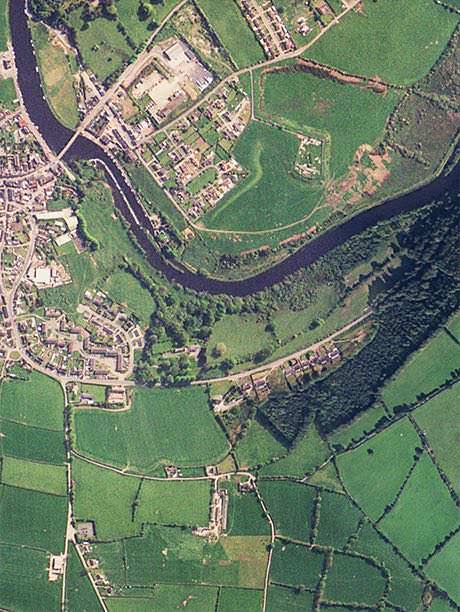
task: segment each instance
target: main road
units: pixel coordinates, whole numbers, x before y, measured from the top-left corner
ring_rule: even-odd
[[[449,174],[440,176],[430,183],[397,198],[385,201],[350,218],[340,225],[330,229],[313,239],[297,251],[269,269],[252,277],[231,281],[225,281],[206,276],[198,272],[191,272],[177,261],[165,259],[153,245],[150,237],[153,230],[150,219],[117,163],[96,143],[79,134],[67,150],[67,145],[74,137],[74,132],[61,125],[50,109],[43,93],[26,13],[26,0],[17,0],[9,3],[11,31],[19,85],[26,111],[52,150],[58,155],[65,148],[65,162],[79,159],[90,160],[100,160],[108,170],[107,180],[112,189],[116,206],[130,227],[150,264],[171,281],[196,291],[237,296],[246,296],[265,289],[281,281],[290,274],[313,263],[333,249],[343,244],[350,238],[384,220],[421,207],[459,187],[459,165]]]

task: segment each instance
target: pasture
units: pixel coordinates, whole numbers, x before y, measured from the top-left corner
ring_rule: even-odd
[[[67,516],[67,498],[19,488],[2,485],[0,492],[0,541],[5,544],[35,547],[57,554],[63,550]]]
[[[202,586],[188,586],[178,584],[174,585],[156,585],[154,592],[153,609],[163,612],[174,612],[182,607],[189,612],[215,612],[217,596],[217,589],[212,587]],[[185,606],[183,602],[187,602]],[[153,610],[150,606],[149,610]]]
[[[270,535],[270,529],[268,521],[258,499],[254,493],[248,493],[240,494],[237,490],[235,485],[228,487],[229,492],[228,523],[228,533],[233,536],[266,535]]]
[[[140,45],[146,41],[152,34],[152,30],[150,26],[152,19],[155,24],[159,24],[178,3],[179,0],[164,0],[159,3],[151,3],[152,8],[151,19],[142,19],[139,17],[138,10],[139,3],[135,0],[119,0],[116,5],[119,22],[123,25],[131,39],[134,41],[136,45]]]
[[[460,312],[458,312],[451,318],[447,326],[447,327],[450,332],[457,340],[460,344]]]
[[[352,505],[346,496],[326,491],[321,491],[320,496],[319,526],[315,543],[324,546],[331,546],[337,549],[342,549],[346,544],[349,538],[356,530],[360,519],[362,515],[356,507]]]
[[[460,437],[460,421],[458,417],[458,408],[460,404],[460,383],[444,391],[415,410],[414,417],[420,428],[426,433],[429,443],[435,454],[436,460],[450,481],[453,487],[460,493],[460,458],[457,450]]]
[[[430,0],[406,0],[403,11],[398,0],[387,0],[383,2],[374,2],[366,0],[363,13],[350,12],[338,25],[334,27],[313,46],[307,52],[307,56],[321,63],[337,67],[350,73],[372,77],[377,76],[385,81],[399,85],[408,85],[422,78],[431,68],[443,51],[458,22],[456,15]]]
[[[357,442],[375,429],[376,423],[385,416],[385,412],[381,404],[377,404],[355,418],[351,423],[341,427],[332,433],[328,438],[329,442],[334,446],[338,448],[342,447],[345,448]]]
[[[82,383],[80,386],[80,390],[81,394],[90,395],[96,403],[104,404],[106,400],[106,387],[102,385],[88,384]]]
[[[267,608],[267,612],[284,612],[288,610],[291,612],[304,612],[313,609],[314,599],[314,595],[308,592],[284,587],[271,585],[268,590]]]
[[[216,463],[228,453],[229,445],[223,432],[218,425],[208,405],[206,392],[200,387],[182,389],[154,389],[140,388],[136,389],[132,407],[129,411],[115,414],[104,413],[99,410],[75,411],[75,426],[77,445],[80,452],[111,464],[147,474],[152,473],[159,465],[171,463],[181,466],[199,466]]]
[[[0,80],[0,105],[11,111],[15,110],[17,106],[18,94],[17,96],[16,88],[14,82],[12,78],[8,78]]]
[[[299,140],[295,135],[279,130],[265,124],[252,121],[236,144],[233,153],[235,158],[250,174],[244,179],[221,200],[215,209],[207,213],[202,219],[206,226],[215,229],[254,231],[275,229],[302,219],[314,210],[319,201],[321,194],[320,187],[308,184],[294,173],[294,166],[299,146]]]
[[[460,584],[454,568],[458,566],[458,560],[460,556],[460,535],[458,532],[457,535],[450,539],[443,547],[429,562],[425,568],[425,571],[429,577],[435,580],[441,587],[445,589],[453,600],[460,606]]]
[[[333,462],[331,461],[319,470],[313,473],[313,475],[308,479],[308,483],[312,485],[317,486],[323,487],[330,490],[339,492],[343,492],[343,488],[338,478],[336,469]]]
[[[324,561],[324,554],[309,549],[304,546],[285,542],[277,540],[275,543],[270,572],[270,580],[287,586],[300,587],[302,586],[312,590],[316,589],[320,578]]]
[[[2,458],[1,483],[8,485],[55,495],[66,495],[67,491],[66,469],[64,466],[52,465],[44,463],[36,463],[6,456]]]
[[[1,383],[0,390],[0,417],[26,425],[47,429],[61,431],[63,427],[63,419],[64,399],[62,390],[58,382],[36,371],[33,371],[27,374],[27,380],[4,379]]]
[[[7,50],[7,43],[10,37],[9,27],[8,8],[8,0],[0,0],[0,52],[3,52]]]
[[[234,610],[238,610],[240,612],[253,612],[262,609],[262,591],[246,589],[241,589],[229,587],[225,587],[220,590],[218,607],[216,612],[234,612]]]
[[[377,94],[367,89],[315,76],[304,71],[288,69],[284,72],[267,72],[263,81],[263,114],[274,118],[278,117],[288,121],[293,128],[301,131],[308,127],[329,133],[331,140],[331,150],[330,169],[333,176],[337,178],[345,174],[361,144],[368,144],[372,146],[378,142],[383,134],[387,118],[398,102],[399,94],[392,91],[382,94]]]
[[[106,599],[105,602],[109,612],[152,612],[153,598],[141,597],[133,597],[111,597]],[[160,591],[164,588],[162,585],[158,585],[157,590]],[[161,602],[161,596],[159,598]]]
[[[1,454],[28,460],[54,464],[62,464],[65,458],[64,449],[64,440],[63,433],[58,431],[54,431],[32,427],[11,421],[2,419],[0,421],[0,444]]]
[[[415,449],[421,444],[414,429],[408,420],[404,419],[394,424],[353,450],[337,456],[337,465],[348,493],[357,501],[360,506],[372,519],[377,520],[386,506],[393,501],[399,490],[414,461]],[[397,456],[399,461],[394,462]]]
[[[69,555],[67,564],[66,587],[66,598],[69,610],[75,610],[82,609],[98,611],[102,609],[89,579],[74,548],[72,544],[69,549]]]
[[[436,545],[443,540],[445,536],[459,525],[460,519],[457,507],[446,488],[429,456],[425,453],[418,462],[394,508],[386,515],[380,523],[380,528],[390,539],[413,563],[418,564],[431,553]]]
[[[133,313],[144,327],[148,326],[152,314],[154,310],[154,302],[148,290],[130,273],[121,270],[111,274],[105,285],[105,290],[110,297],[116,302],[123,305],[129,312]]]
[[[305,542],[310,542],[313,514],[316,503],[316,490],[312,487],[287,481],[265,481],[261,480],[258,484],[260,493],[275,524],[277,533],[281,536]],[[291,511],[296,508],[296,512]]]
[[[266,463],[274,458],[282,456],[286,453],[286,449],[276,438],[255,419],[252,420],[246,433],[239,442],[236,449],[236,457],[240,467],[252,467],[262,465]]]
[[[242,14],[235,0],[220,0],[218,4],[213,0],[198,0],[197,4],[205,15],[211,27],[217,35],[222,44],[226,48],[236,65],[241,68],[263,61],[265,57],[263,51],[256,38]]]
[[[372,565],[364,559],[338,553],[334,553],[332,566],[327,573],[324,597],[331,601],[336,601],[346,603],[356,603],[371,606],[377,604],[384,591],[386,582],[379,569]]]
[[[389,383],[385,386],[382,397],[386,405],[392,408],[398,405],[414,403],[419,395],[428,393],[436,388],[450,378],[451,372],[455,369],[460,368],[460,346],[442,329],[419,350],[409,360]]]

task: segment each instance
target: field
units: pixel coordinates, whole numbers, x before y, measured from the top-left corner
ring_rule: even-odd
[[[447,326],[447,327],[450,332],[458,341],[460,344],[460,312],[459,312],[450,320]]]
[[[270,573],[270,580],[284,585],[298,587],[303,586],[310,589],[315,590],[319,582],[324,560],[324,556],[316,551],[310,550],[304,546],[276,541],[274,551]]]
[[[415,410],[414,416],[416,421],[422,430],[426,433],[429,443],[435,454],[436,460],[456,490],[460,494],[460,459],[457,450],[460,437],[460,425],[457,414],[460,403],[460,385],[458,384],[439,394]]]
[[[283,456],[286,452],[286,448],[270,434],[268,430],[266,429],[255,420],[250,423],[248,430],[241,441],[238,444],[236,450],[236,456],[240,467],[251,467],[265,464],[273,458]]]
[[[130,38],[134,41],[136,45],[140,45],[148,39],[152,35],[152,31],[150,27],[151,20],[158,24],[162,21],[171,10],[177,5],[179,0],[164,0],[160,3],[152,3],[152,8],[151,19],[141,20],[138,15],[138,4],[137,0],[122,0],[117,2],[116,7],[119,20],[127,31]]]
[[[324,595],[325,599],[347,603],[357,603],[371,605],[377,603],[383,593],[385,586],[385,580],[379,570],[365,560],[360,558],[338,553],[334,553],[332,568],[328,570]]]
[[[32,426],[54,430],[63,430],[63,393],[59,384],[52,379],[40,373],[34,371],[27,374],[28,380],[2,380],[0,390],[0,416],[5,419]]]
[[[0,52],[3,52],[7,50],[7,43],[10,37],[9,32],[8,6],[8,0],[0,0]]]
[[[154,606],[153,609],[164,612],[174,612],[181,607],[185,607],[184,602],[186,602],[186,608],[187,612],[215,612],[215,608],[217,596],[217,589],[212,587],[200,586],[166,585],[158,585],[155,589],[155,594],[153,602]],[[134,611],[138,612],[139,608]],[[153,610],[150,606],[149,610]]]
[[[307,486],[286,481],[259,481],[259,487],[260,493],[275,524],[277,533],[284,537],[309,543],[316,496],[316,490],[312,487]],[[292,512],[292,508],[297,508],[297,512]]]
[[[383,400],[387,406],[392,407],[403,404],[409,404],[416,401],[419,395],[428,393],[449,379],[451,372],[455,369],[460,367],[460,348],[445,331],[441,330],[438,334],[433,337],[428,343],[417,352],[397,374],[395,378],[383,389]]]
[[[78,450],[83,453],[108,463],[144,473],[151,473],[158,465],[171,463],[181,466],[199,466],[216,463],[227,454],[229,446],[224,434],[216,422],[207,402],[207,394],[201,389],[196,387],[181,390],[169,389],[156,390],[144,388],[136,389],[132,407],[129,411],[115,414],[104,413],[97,409],[93,410],[75,411],[75,427]]]
[[[227,587],[220,590],[219,600],[217,612],[233,612],[237,610],[240,612],[253,612],[262,608],[262,592],[254,590],[230,588]]]
[[[12,78],[8,78],[6,79],[0,80],[0,104],[9,110],[15,110],[17,106],[16,100],[18,98],[14,82]]]
[[[351,423],[335,431],[332,435],[328,437],[330,443],[337,448],[341,447],[346,448],[361,439],[367,434],[371,433],[375,428],[376,423],[385,416],[385,412],[382,406],[378,404],[368,410],[364,413],[360,415]]]
[[[400,95],[392,91],[384,95],[374,93],[369,90],[352,85],[340,83],[300,71],[266,73],[263,83],[263,112],[272,118],[281,117],[296,129],[300,130],[309,127],[329,133],[331,138],[331,154],[330,167],[333,176],[338,177],[344,175],[351,164],[358,147],[363,144],[374,145],[382,136],[387,118],[394,108]]]
[[[364,443],[354,450],[338,456],[337,464],[348,493],[357,501],[360,506],[372,519],[377,520],[386,506],[394,499],[400,488],[414,461],[415,448],[420,445],[419,439],[409,420],[401,420]],[[369,476],[371,473],[374,486],[370,486]],[[393,460],[398,457],[397,463]]]
[[[321,500],[320,505],[318,534],[315,539],[315,543],[323,546],[331,546],[338,549],[342,549],[346,544],[350,536],[356,531],[361,514],[351,503],[346,496],[326,491],[320,493]]]
[[[143,326],[147,327],[154,309],[154,302],[148,290],[142,286],[138,280],[131,274],[120,270],[110,276],[105,286],[105,290],[110,297],[115,301],[123,305],[132,313],[137,317]]]
[[[197,4],[204,13],[210,24],[238,67],[241,68],[264,60],[264,54],[262,49],[248,25],[234,0],[222,0],[218,3],[213,0],[198,0]]]
[[[317,486],[323,487],[330,490],[338,492],[344,492],[341,484],[338,478],[336,469],[331,461],[322,468],[316,472],[308,479],[308,483],[312,485]]]
[[[419,461],[403,490],[402,494],[389,514],[386,514],[380,524],[380,528],[407,557],[411,561],[417,564],[433,551],[434,547],[449,533],[459,526],[460,519],[458,510],[429,456],[425,453]]]
[[[70,546],[69,551],[69,555],[67,568],[66,585],[66,599],[69,610],[81,611],[88,610],[101,610],[99,602],[88,577],[75,550],[75,546]]]
[[[228,533],[233,536],[265,536],[270,534],[270,530],[268,521],[258,499],[254,493],[247,493],[241,494],[237,492],[236,487],[228,487],[230,498],[229,497],[228,520]]]
[[[457,534],[434,556],[426,566],[425,571],[429,577],[435,580],[443,588],[447,591],[452,599],[460,606],[460,584],[454,568],[457,566],[460,553],[460,534]]]
[[[5,544],[35,547],[58,554],[63,550],[67,515],[67,498],[54,495],[48,495],[40,492],[2,485],[0,492],[0,541]]]
[[[35,463],[10,457],[3,457],[1,473],[1,482],[4,484],[56,495],[67,495],[66,469],[64,466],[49,465],[44,463]]]
[[[306,592],[278,586],[270,586],[268,591],[267,608],[267,612],[285,612],[288,610],[291,612],[304,612],[313,609],[314,598],[313,594]]]
[[[81,394],[85,394],[90,395],[95,402],[99,403],[104,404],[106,400],[106,389],[108,388],[102,385],[92,384],[88,384],[82,383],[80,386]]]
[[[28,426],[6,420],[0,419],[0,442],[1,454],[28,460],[54,464],[62,464],[64,460],[64,440],[62,432],[46,430]]]
[[[383,2],[374,2],[366,0],[364,7],[364,15],[352,12],[307,52],[309,57],[319,62],[334,66],[351,73],[373,77],[377,75],[386,82],[402,85],[410,84],[424,76],[428,72],[443,50],[458,21],[456,16],[430,0],[406,0],[402,11],[398,0],[390,0]],[[395,61],[395,49],[397,49],[397,61]]]
[[[54,113],[62,124],[71,129],[76,128],[79,122],[78,105],[74,85],[74,79],[69,59],[60,44],[53,44],[50,40],[47,28],[41,24],[34,24],[32,28],[33,40],[45,94]]]
[[[248,126],[234,148],[234,157],[250,174],[245,179],[220,201],[216,208],[205,215],[203,219],[206,226],[215,229],[254,231],[274,229],[299,220],[311,213],[320,199],[319,187],[313,187],[295,175],[293,170],[299,146],[299,142],[296,136],[261,123],[252,122]]]

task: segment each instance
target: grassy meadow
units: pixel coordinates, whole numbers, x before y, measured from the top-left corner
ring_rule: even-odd
[[[386,581],[379,569],[362,558],[334,553],[332,566],[327,573],[324,597],[331,601],[339,601],[345,603],[354,603],[372,606],[378,602],[384,591]]]
[[[272,585],[268,588],[267,608],[267,612],[280,612],[288,610],[291,612],[304,612],[313,608],[314,602],[314,596],[312,593],[296,589],[288,588],[280,586]]]
[[[315,539],[315,543],[323,546],[332,546],[338,549],[343,549],[349,538],[356,530],[360,519],[362,515],[346,496],[326,491],[321,491],[320,495],[321,499],[320,504],[318,533]]]
[[[130,273],[120,270],[111,275],[107,281],[105,286],[105,290],[110,297],[116,302],[123,305],[129,311],[137,317],[143,326],[147,327],[154,309],[154,302],[148,290],[142,286],[138,280]]]
[[[7,44],[10,38],[9,24],[8,11],[8,6],[9,0],[0,0],[0,52],[3,52],[7,50]]]
[[[322,553],[307,548],[301,545],[284,542],[276,541],[270,571],[270,581],[289,586],[298,587],[304,587],[312,590],[316,590],[321,574],[324,561],[324,557]]]
[[[4,484],[56,495],[67,495],[66,467],[62,466],[52,465],[44,463],[36,463],[6,456],[2,458],[1,481]]]
[[[241,589],[229,587],[225,587],[220,590],[217,612],[234,612],[234,610],[238,610],[240,612],[252,612],[261,609],[263,595],[262,591],[247,589]]]
[[[64,440],[63,433],[59,431],[54,431],[32,427],[4,419],[0,419],[0,444],[1,454],[22,459],[52,464],[62,464],[65,458],[64,449]]]
[[[379,403],[354,419],[351,423],[344,426],[333,432],[328,438],[329,441],[332,445],[339,446],[346,448],[356,442],[357,442],[375,429],[375,426],[378,421],[385,416],[385,412],[383,408]]]
[[[279,441],[275,439],[271,433],[255,420],[250,423],[248,430],[244,436],[239,442],[236,449],[236,457],[240,467],[252,467],[262,465],[275,458],[285,455],[287,450]]]
[[[425,568],[425,571],[429,577],[435,580],[442,588],[446,590],[452,599],[460,606],[460,584],[455,571],[452,571],[458,563],[460,552],[460,535],[458,532],[454,537],[450,539],[436,555],[434,555]]]
[[[66,586],[66,598],[69,610],[77,610],[82,609],[98,611],[102,609],[95,592],[77,553],[74,546],[72,544],[69,548],[69,555],[67,563]]]
[[[0,80],[0,105],[4,106],[8,110],[12,111],[16,109],[18,105],[17,101],[18,97],[16,89],[14,82],[12,78],[8,78]]]

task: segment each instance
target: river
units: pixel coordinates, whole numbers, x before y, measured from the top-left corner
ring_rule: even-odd
[[[125,180],[119,168],[103,149],[92,141],[80,136],[75,141],[65,155],[65,161],[94,159],[103,162],[108,170],[107,179],[112,188],[116,207],[129,225],[150,264],[169,280],[196,291],[246,297],[273,285],[299,269],[310,265],[321,257],[353,236],[373,226],[380,221],[389,219],[399,214],[417,209],[459,187],[459,165],[447,176],[442,175],[428,184],[400,197],[386,201],[360,213],[313,239],[287,258],[255,276],[236,281],[221,281],[186,269],[178,261],[172,262],[162,257],[149,238],[151,223],[136,195]],[[52,150],[59,153],[72,137],[72,131],[62,125],[53,114],[44,97],[25,10],[26,0],[13,0],[9,2],[12,42],[15,54],[19,85],[25,106],[30,117]]]

